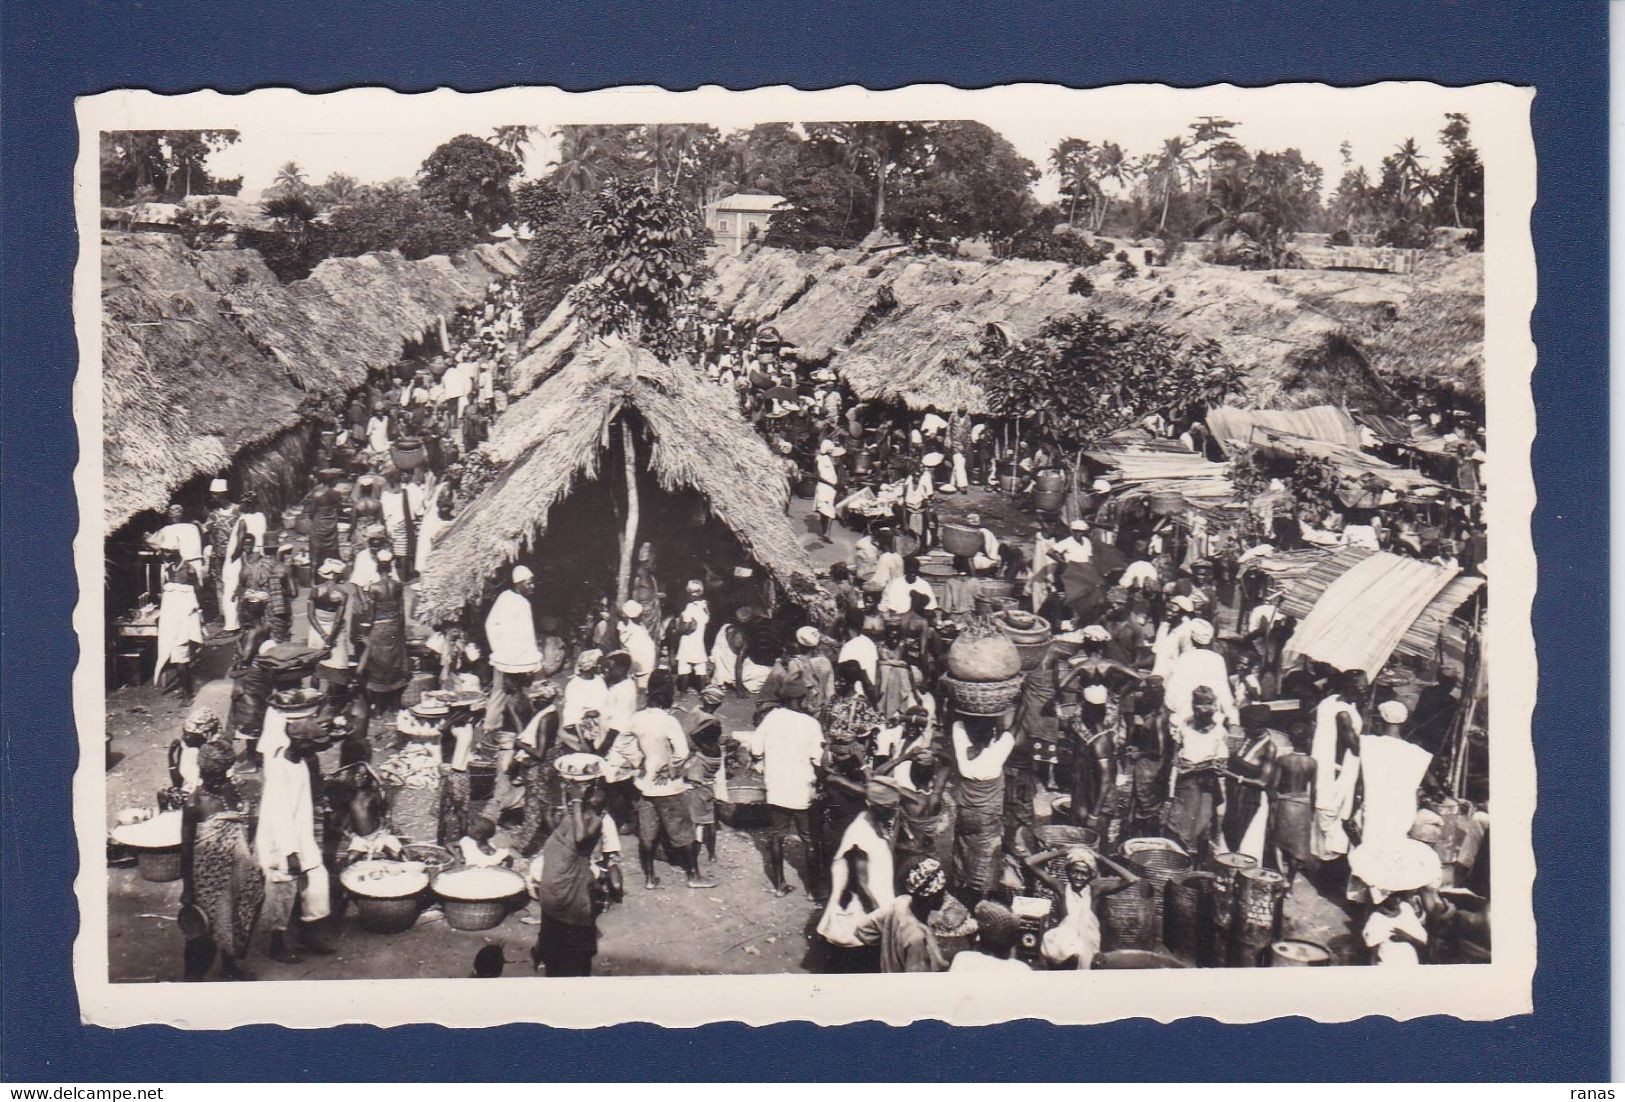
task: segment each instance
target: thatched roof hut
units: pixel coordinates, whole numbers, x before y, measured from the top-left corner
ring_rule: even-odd
[[[163,507],[173,490],[195,477],[222,471],[245,449],[268,442],[302,421],[310,404],[345,392],[364,380],[369,369],[387,367],[399,357],[406,343],[422,338],[440,316],[481,299],[490,280],[517,272],[522,247],[510,244],[479,246],[454,259],[436,256],[412,263],[393,253],[324,261],[307,279],[281,285],[255,251],[231,249],[193,250],[174,237],[114,232],[102,236],[103,320],[104,523],[109,533],[143,510]]]
[[[707,294],[735,321],[773,326],[808,359],[829,362],[862,398],[898,399],[915,408],[980,408],[974,357],[990,324],[1015,341],[1032,337],[1053,317],[1092,309],[1117,322],[1152,321],[1194,338],[1213,339],[1246,376],[1245,404],[1286,408],[1324,403],[1379,409],[1397,404],[1390,383],[1440,375],[1481,393],[1483,281],[1481,255],[1429,258],[1413,273],[1290,270],[1256,271],[1193,262],[1155,269],[1137,265],[1129,278],[1115,259],[1089,268],[1025,260],[1000,261],[897,254],[871,258],[854,252],[802,254],[758,247],[718,261]],[[1072,289],[1079,274],[1090,284],[1084,296]]]
[[[720,390],[687,363],[664,364],[646,351],[616,340],[587,342],[564,367],[502,416],[486,449],[506,469],[455,521],[436,546],[420,584],[421,608],[431,622],[447,622],[486,597],[491,579],[543,539],[552,510],[581,483],[597,479],[613,423],[624,414],[635,413],[644,428],[648,467],[663,490],[692,489],[704,496],[711,511],[792,598],[803,605],[821,607],[825,599],[817,586],[813,566],[784,516],[787,490],[780,464]]]
[[[273,436],[299,419],[302,394],[226,312],[227,307],[202,279],[177,238],[127,236],[113,243],[104,236],[102,308],[103,346],[102,363],[104,475],[103,520],[109,533],[141,510],[163,508],[172,489],[196,476],[222,470],[240,450]],[[256,254],[242,254],[245,266],[264,267]]]

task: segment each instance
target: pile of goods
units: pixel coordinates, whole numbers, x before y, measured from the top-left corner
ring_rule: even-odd
[[[1018,652],[1021,668],[1026,671],[1036,669],[1041,663],[1049,647],[1052,631],[1050,624],[1045,618],[1023,610],[1007,608],[997,613],[993,620],[997,630],[1012,642]]]
[[[944,898],[942,905],[928,916],[928,925],[937,939],[939,947],[945,955],[949,957],[961,950],[969,947],[979,926],[976,920],[958,899],[948,893]]]
[[[947,656],[948,674],[943,678],[950,695],[960,713],[976,715],[999,715],[1014,703],[1022,689],[1022,656],[1013,643],[986,619],[976,618],[971,620],[950,647]]]
[[[441,759],[438,747],[430,744],[409,744],[387,759],[377,768],[377,773],[386,784],[415,789],[436,788],[439,783]]]
[[[398,898],[418,894],[429,886],[429,877],[424,863],[412,861],[362,860],[346,868],[341,875],[342,885],[354,895],[376,898]]]
[[[359,920],[363,928],[375,933],[390,934],[402,932],[415,924],[420,913],[423,894],[431,881],[423,863],[408,861],[363,860],[344,870],[340,877],[343,887],[355,898]]]

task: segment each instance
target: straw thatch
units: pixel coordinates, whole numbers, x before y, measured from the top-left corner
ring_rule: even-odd
[[[1389,381],[1446,377],[1466,392],[1481,391],[1482,319],[1482,257],[1427,257],[1414,273],[1291,270],[1264,272],[1198,263],[1151,269],[1141,266],[1125,280],[1115,259],[1085,270],[1051,262],[930,257],[902,253],[870,258],[853,252],[802,254],[756,247],[716,261],[714,278],[705,293],[738,322],[772,325],[809,360],[828,361],[862,398],[899,399],[914,408],[977,409],[984,400],[975,380],[975,355],[990,324],[1014,340],[1030,339],[1053,317],[1092,309],[1117,322],[1153,321],[1194,338],[1213,339],[1246,376],[1246,404],[1291,408],[1324,403],[1380,408],[1397,406]],[[1074,277],[1083,273],[1093,287],[1086,297],[1072,292]]]
[[[103,452],[105,479],[103,521],[110,532],[139,511],[164,507],[172,489],[194,477],[222,470],[241,449],[273,436],[298,419],[301,393],[224,312],[219,297],[201,280],[184,247],[177,239],[129,235],[113,242],[104,235],[102,309]],[[256,254],[244,254],[244,264],[262,267]]]
[[[178,238],[143,234],[103,233],[103,289],[104,523],[111,532],[142,510],[163,507],[174,489],[194,477],[223,471],[244,448],[269,440],[300,421],[308,405],[359,386],[369,370],[394,364],[407,342],[420,339],[456,307],[480,302],[489,281],[515,273],[523,248],[512,243],[481,245],[456,258],[434,257],[412,262],[392,253],[326,260],[307,279],[281,285],[253,250],[187,248]]]
[[[784,515],[787,491],[781,465],[720,390],[688,363],[664,364],[647,352],[618,341],[593,340],[539,388],[509,409],[485,449],[506,469],[458,518],[437,544],[420,584],[421,607],[432,622],[447,622],[486,597],[491,579],[544,537],[551,510],[581,482],[597,478],[611,425],[623,412],[636,411],[646,431],[647,462],[662,489],[696,489],[746,550],[798,603],[821,609],[826,599],[817,587],[813,568]]]

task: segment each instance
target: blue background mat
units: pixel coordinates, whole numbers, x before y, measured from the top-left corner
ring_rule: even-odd
[[[1446,1079],[1604,1080],[1608,1075],[1607,458],[1606,4],[1600,3],[1154,3],[1138,0],[1084,6],[816,3],[586,5],[568,8],[499,0],[470,4],[312,2],[127,4],[102,0],[12,0],[3,21],[3,218],[3,560],[3,743],[0,1074],[7,1082],[522,1078]],[[515,1027],[453,1034],[434,1027],[303,1032],[264,1027],[210,1034],[151,1027],[116,1032],[80,1026],[68,962],[77,922],[69,790],[76,757],[68,686],[77,651],[69,620],[76,595],[69,546],[78,522],[69,477],[78,456],[69,398],[77,361],[71,319],[73,96],[131,85],[172,92],[285,84],[316,92],[357,84],[477,90],[529,82],[584,89],[624,83],[891,87],[924,81],[979,86],[1019,80],[1091,85],[1135,81],[1259,84],[1305,79],[1354,85],[1386,79],[1532,84],[1540,171],[1534,226],[1541,280],[1535,326],[1540,434],[1533,451],[1541,499],[1534,523],[1542,584],[1534,607],[1543,679],[1534,730],[1540,770],[1536,900],[1540,945],[1534,1015],[1486,1025],[1375,1020],[1321,1028],[1298,1018],[1254,1027],[1139,1022],[1066,1030],[1028,1021],[985,1030],[718,1026],[680,1032],[633,1025],[598,1034]]]

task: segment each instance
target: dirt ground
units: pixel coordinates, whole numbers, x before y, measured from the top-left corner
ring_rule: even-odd
[[[600,947],[594,974],[754,974],[819,971],[817,912],[799,891],[780,899],[766,890],[765,832],[743,821],[719,827],[717,862],[703,869],[718,885],[711,889],[688,889],[680,870],[661,862],[662,886],[646,891],[636,867],[636,842],[629,831],[623,834],[626,898],[599,916]],[[414,929],[393,936],[362,931],[353,919],[327,922],[326,938],[337,950],[332,956],[308,956],[302,965],[280,965],[264,957],[265,933],[258,933],[249,966],[266,979],[455,978],[471,975],[474,956],[485,944],[502,944],[509,974],[528,974],[536,928],[517,910],[491,931],[467,932],[449,929],[438,911],[429,911]],[[186,713],[202,704],[226,711],[231,640],[214,640],[201,657],[198,697],[187,705],[146,685],[126,687],[109,695],[106,716],[111,737],[107,789],[108,818],[123,807],[152,805],[155,792],[167,783],[165,757]],[[109,952],[111,979],[128,982],[177,980],[181,975],[181,939],[174,923],[181,884],[146,882],[133,867],[110,867],[109,876]],[[1355,948],[1346,913],[1306,877],[1300,877],[1286,904],[1286,934],[1327,944],[1343,960],[1351,959]],[[1026,538],[1032,519],[1002,496],[975,491],[952,503],[951,512],[976,509],[996,532]],[[857,534],[837,526],[828,545],[819,540],[808,502],[796,500],[791,512],[811,556],[820,567],[849,556]],[[749,702],[731,699],[722,708],[729,730],[749,726]],[[800,886],[800,854],[791,843],[792,882]],[[1039,814],[1047,814],[1048,794],[1040,793]]]

